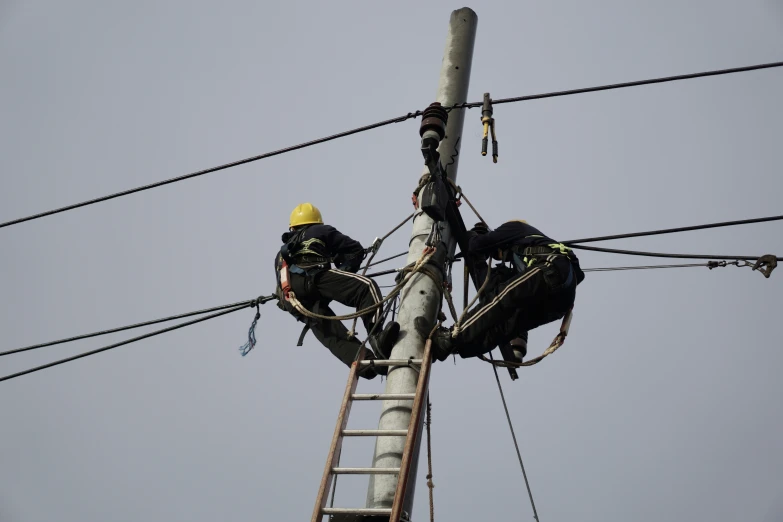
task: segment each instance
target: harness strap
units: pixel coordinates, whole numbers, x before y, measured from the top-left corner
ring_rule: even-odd
[[[303,345],[303,341],[307,333],[310,329],[310,325],[306,323],[301,332],[296,346],[301,346]]]

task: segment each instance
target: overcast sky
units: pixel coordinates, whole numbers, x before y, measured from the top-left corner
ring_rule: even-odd
[[[434,100],[449,15],[461,5],[442,1],[353,2],[147,1],[125,2],[0,0],[0,222],[272,150],[422,108]],[[745,267],[593,273],[579,287],[571,336],[560,351],[513,382],[500,373],[542,521],[600,520],[605,522],[683,520],[780,522],[783,518],[783,443],[780,311],[783,272],[766,279]],[[307,520],[311,514],[348,370],[311,336],[295,347],[301,325],[269,303],[263,310],[256,349],[243,359],[238,353],[254,311],[248,310],[0,384],[0,521],[6,522]],[[292,207],[305,200],[320,206],[326,221],[367,245],[411,212],[410,197],[422,168],[417,119],[136,195],[0,230],[1,350],[242,300],[269,293],[274,283],[271,263]],[[480,156],[480,112],[467,112],[459,176],[460,185],[493,226],[522,217],[558,240],[780,214],[783,69],[770,70],[500,106],[495,111],[500,147],[499,164]],[[783,4],[779,1],[484,1],[471,5],[479,19],[469,98],[504,97],[783,60]],[[435,509],[438,520],[533,520],[491,367],[479,360],[436,363],[432,379]],[[606,246],[660,251],[741,255],[783,254],[781,223],[618,241]],[[1,358],[2,375],[130,337],[122,334]],[[367,478],[348,477],[339,481],[336,506],[362,506]],[[582,267],[621,266],[669,261],[582,252]],[[348,440],[343,465],[370,466],[372,441]],[[381,404],[356,404],[349,427],[374,428]],[[414,521],[428,518],[424,464],[420,467]],[[531,332],[531,355],[544,349],[556,332],[556,324]],[[405,250],[411,229],[407,226],[385,244],[382,255]],[[378,379],[359,385],[364,393],[384,389]]]

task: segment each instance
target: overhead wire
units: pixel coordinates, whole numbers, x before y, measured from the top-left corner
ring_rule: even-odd
[[[563,241],[562,243],[567,245],[582,244],[586,243],[619,239],[657,235],[707,229],[766,222],[783,220],[783,215],[779,216],[774,216],[741,220],[723,222],[711,223],[700,225],[663,229],[648,231],[593,237]]]
[[[724,260],[758,261],[762,256],[747,256],[725,255],[684,254],[660,253],[607,248],[586,246],[578,244],[573,244],[570,248],[607,253],[652,257],[687,259]],[[775,260],[779,261],[783,258],[775,256]]]
[[[60,360],[25,371],[0,378],[0,382],[12,378],[91,355],[186,326],[259,304],[272,300],[275,296],[269,296],[255,299],[176,315],[120,327],[62,339],[1,352],[0,356],[12,354],[89,338],[110,334],[178,319],[211,312],[223,310],[222,312],[160,330],[88,352]],[[712,261],[705,263],[658,265],[650,265],[615,267],[585,268],[583,272],[601,272],[676,268],[706,267],[711,268],[724,267],[729,265],[742,266],[751,266],[750,264],[740,265],[741,260],[736,260],[732,262],[722,261]],[[389,303],[384,312],[384,316],[388,313],[393,303]],[[395,269],[387,272],[399,272]]]
[[[594,92],[640,86],[706,77],[731,74],[779,67],[783,66],[783,62],[773,62],[748,66],[700,72],[642,80],[560,91],[491,100],[493,105],[526,101]],[[457,104],[450,106],[449,109],[472,108],[481,107],[484,101]]]
[[[0,377],[0,382],[12,379],[48,368],[100,353],[109,350],[138,341],[211,319],[245,309],[253,305],[254,301],[249,301],[247,303],[222,311],[162,329],[106,346],[59,360],[22,371]]]
[[[419,116],[422,112],[416,111],[398,117],[382,121],[306,142],[232,162],[194,172],[111,194],[24,217],[0,223],[0,228],[6,227],[98,203],[124,196],[144,191],[226,169],[279,155],[374,129],[408,120]]]
[[[152,320],[119,327],[71,337],[14,349],[0,352],[0,356],[3,356],[56,345],[105,335],[129,330],[198,315],[240,306],[252,306],[254,302],[253,300],[239,302],[205,309]]]
[[[87,206],[181,181],[279,155],[348,136],[416,118],[423,113],[418,110],[400,116],[306,142],[258,155],[145,185],[24,217],[0,223],[0,228],[6,227]],[[730,74],[783,66],[783,62],[768,63],[727,69],[716,70],[636,81],[522,96],[492,100],[493,104],[511,103],[592,92],[683,80],[704,77]],[[480,107],[484,101],[456,104],[446,108],[450,110]]]

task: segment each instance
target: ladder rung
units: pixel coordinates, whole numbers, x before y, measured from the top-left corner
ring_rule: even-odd
[[[342,433],[343,436],[407,436],[408,430],[390,430],[368,429],[363,430],[343,430]]]
[[[415,400],[415,393],[399,393],[397,394],[353,394],[352,397],[353,400]]]
[[[385,515],[391,515],[391,508],[323,508],[322,513],[327,515],[332,514],[344,514],[367,515],[371,516],[376,515],[382,516]]]
[[[376,366],[402,366],[417,365],[421,365],[423,361],[422,359],[391,359],[389,360],[375,360],[371,361],[365,360],[358,362],[362,366],[367,366],[371,364],[371,363]]]
[[[358,474],[365,475],[388,474],[398,474],[401,468],[332,468],[332,474]]]

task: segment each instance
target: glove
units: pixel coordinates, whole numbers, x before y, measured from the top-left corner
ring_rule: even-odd
[[[485,234],[489,232],[489,227],[485,223],[481,222],[475,224],[473,228],[469,231],[475,234],[480,235]]]

